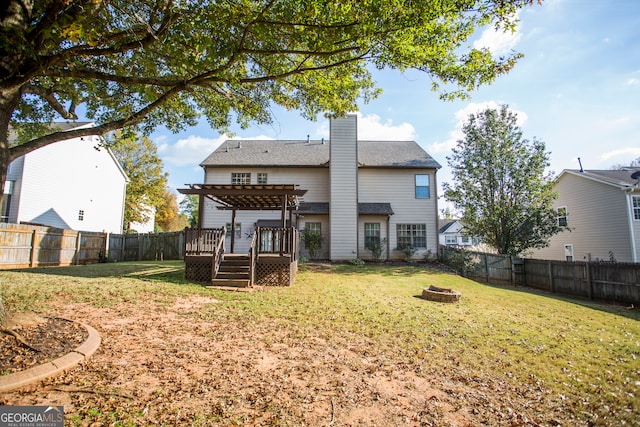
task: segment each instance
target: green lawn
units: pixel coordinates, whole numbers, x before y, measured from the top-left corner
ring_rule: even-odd
[[[396,266],[302,264],[294,286],[248,293],[211,290],[185,282],[182,262],[141,262],[0,272],[5,307],[14,311],[33,311],[45,313],[52,302],[72,301],[103,307],[150,298],[169,304],[176,296],[194,294],[213,295],[225,308],[206,306],[193,316],[202,319],[246,323],[267,319],[291,330],[295,336],[347,342],[354,336],[371,344],[360,352],[396,364],[402,364],[423,377],[440,377],[452,382],[492,389],[492,395],[515,400],[537,412],[546,412],[545,423],[613,425],[640,425],[640,314],[637,309],[604,305],[518,288],[482,284],[418,265]],[[431,302],[419,298],[422,289],[430,285],[453,288],[462,293],[461,302],[453,304]]]

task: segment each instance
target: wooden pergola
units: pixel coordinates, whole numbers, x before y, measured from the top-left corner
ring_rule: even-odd
[[[307,190],[298,189],[296,185],[288,184],[269,185],[265,184],[249,185],[205,184],[188,184],[189,188],[177,189],[181,194],[197,194],[199,198],[199,207],[198,228],[202,228],[204,213],[205,199],[211,200],[218,205],[218,210],[232,210],[231,250],[233,254],[235,243],[236,214],[238,210],[281,210],[281,228],[285,228],[287,213],[289,214],[289,222],[293,225],[292,218],[293,212],[299,209],[299,196],[306,194]]]

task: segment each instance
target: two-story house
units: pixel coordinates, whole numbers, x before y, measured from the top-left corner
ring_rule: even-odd
[[[38,149],[16,159],[10,163],[4,188],[4,195],[2,205],[2,222],[22,223],[85,231],[121,233],[122,229],[126,188],[128,178],[109,149],[105,148],[96,149],[100,142],[100,137],[95,135],[81,138],[74,138],[54,143]],[[55,129],[64,131],[95,126],[91,122],[52,123]]]
[[[402,259],[403,255],[399,248],[409,245],[416,249],[415,257],[422,257],[428,250],[438,253],[438,221],[436,173],[441,166],[414,141],[362,141],[357,138],[357,116],[349,116],[330,120],[330,140],[230,140],[225,142],[201,163],[205,176],[205,184],[250,185],[290,184],[307,191],[288,223],[301,230],[310,229],[319,232],[324,240],[316,258],[338,261],[373,258],[370,248],[375,242],[383,245],[382,259]],[[280,224],[280,212],[252,210],[237,212],[235,227],[231,227],[232,215],[228,210],[219,210],[214,202],[205,200],[205,206],[201,208],[203,227],[235,229],[235,253],[248,252],[254,227]]]
[[[534,258],[575,261],[599,260],[603,261],[616,260],[620,262],[640,262],[640,168],[627,168],[620,170],[564,170],[556,179],[554,189],[559,193],[555,203],[558,225],[568,226],[570,230],[564,231],[552,237],[549,246],[542,249],[530,251],[529,255]]]

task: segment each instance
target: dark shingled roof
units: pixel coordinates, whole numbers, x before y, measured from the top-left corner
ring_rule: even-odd
[[[580,176],[581,175],[585,177],[617,186],[622,187],[629,187],[638,186],[639,182],[635,179],[631,179],[631,175],[635,172],[640,171],[640,168],[633,167],[629,167],[621,170],[585,170],[581,172],[578,170],[568,169],[563,171],[563,173],[569,173]]]
[[[329,161],[329,141],[324,141],[260,140],[227,140],[199,165],[204,166],[259,166],[272,167],[327,166]],[[358,162],[361,167],[421,168],[441,168],[440,164],[427,153],[414,141],[358,141]]]
[[[312,214],[329,215],[329,203],[307,202],[301,202],[299,206],[298,212],[303,215],[306,214]]]
[[[358,203],[358,213],[361,215],[393,215],[394,213],[391,207],[390,203]],[[301,214],[310,214],[329,215],[329,203],[307,202],[301,202],[298,211]]]
[[[394,213],[391,207],[390,203],[358,203],[358,213],[361,215],[393,215]]]

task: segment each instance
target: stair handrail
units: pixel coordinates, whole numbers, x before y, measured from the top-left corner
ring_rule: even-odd
[[[212,264],[212,272],[211,279],[215,279],[219,270],[220,265],[224,256],[225,248],[225,233],[221,233],[217,236],[218,238],[215,247],[213,255]]]

